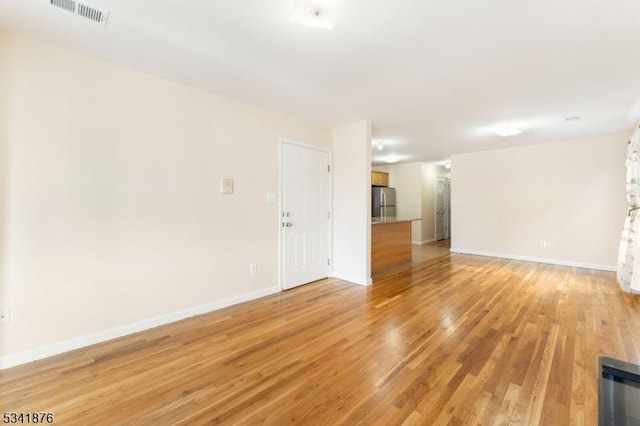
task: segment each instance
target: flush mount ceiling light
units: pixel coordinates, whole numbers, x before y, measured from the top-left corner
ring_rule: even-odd
[[[377,149],[379,150],[383,150],[383,143],[379,141],[378,143],[377,141]]]
[[[395,163],[399,160],[398,159],[395,155],[391,155],[391,156],[385,159],[384,162],[387,163]]]
[[[304,25],[328,30],[332,30],[336,22],[340,0],[294,0],[290,17],[290,21]]]
[[[502,137],[506,137],[518,135],[519,134],[523,132],[519,129],[513,127],[507,126],[509,127],[504,127],[500,128],[495,131],[496,134]]]

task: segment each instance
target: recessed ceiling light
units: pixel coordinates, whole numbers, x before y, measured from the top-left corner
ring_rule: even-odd
[[[506,137],[518,135],[519,134],[523,132],[519,129],[512,127],[504,127],[495,131],[496,134],[502,137]]]
[[[378,142],[377,145],[377,149],[379,150],[383,150],[383,144],[382,142]]]
[[[304,25],[328,30],[332,30],[336,22],[340,0],[294,0],[290,17],[290,21]]]

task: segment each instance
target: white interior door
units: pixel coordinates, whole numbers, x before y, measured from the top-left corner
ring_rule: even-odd
[[[438,178],[436,184],[436,191],[435,210],[436,208],[435,238],[437,241],[442,240],[446,238],[446,192],[446,181],[442,178]]]
[[[445,199],[446,211],[445,216],[446,214],[445,225],[445,238],[447,239],[451,238],[451,187],[450,183],[451,183],[448,177],[445,182]]]
[[[282,212],[281,216],[282,248],[282,281],[284,290],[330,276],[330,256],[329,252],[331,215],[331,181],[329,151],[283,142],[282,149]]]
[[[446,177],[438,177],[436,185],[436,198],[435,202],[436,210],[436,239],[437,241],[450,238],[451,235],[450,230],[451,225],[450,204],[450,179]]]

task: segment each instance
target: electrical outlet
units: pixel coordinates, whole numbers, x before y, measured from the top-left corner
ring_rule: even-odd
[[[251,263],[250,266],[250,274],[256,274],[257,272],[257,263]]]
[[[222,178],[220,184],[221,185],[220,189],[220,193],[223,194],[227,195],[235,193],[234,192],[234,183],[233,178]]]
[[[544,240],[540,240],[540,246],[541,248],[545,248],[546,246],[546,241]]]
[[[10,309],[8,308],[2,308],[4,309],[0,309],[0,324],[2,324],[6,325],[10,324],[10,319],[11,321],[10,314]]]

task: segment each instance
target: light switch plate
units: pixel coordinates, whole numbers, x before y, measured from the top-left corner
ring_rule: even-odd
[[[10,314],[10,310],[7,306],[7,308],[1,308],[0,311],[0,324],[4,324],[6,325],[10,324],[11,320]]]
[[[275,201],[275,194],[273,193],[267,193],[266,196],[266,203],[274,203]]]
[[[233,188],[233,179],[231,178],[222,178],[221,181],[221,194],[233,194],[234,189]]]

